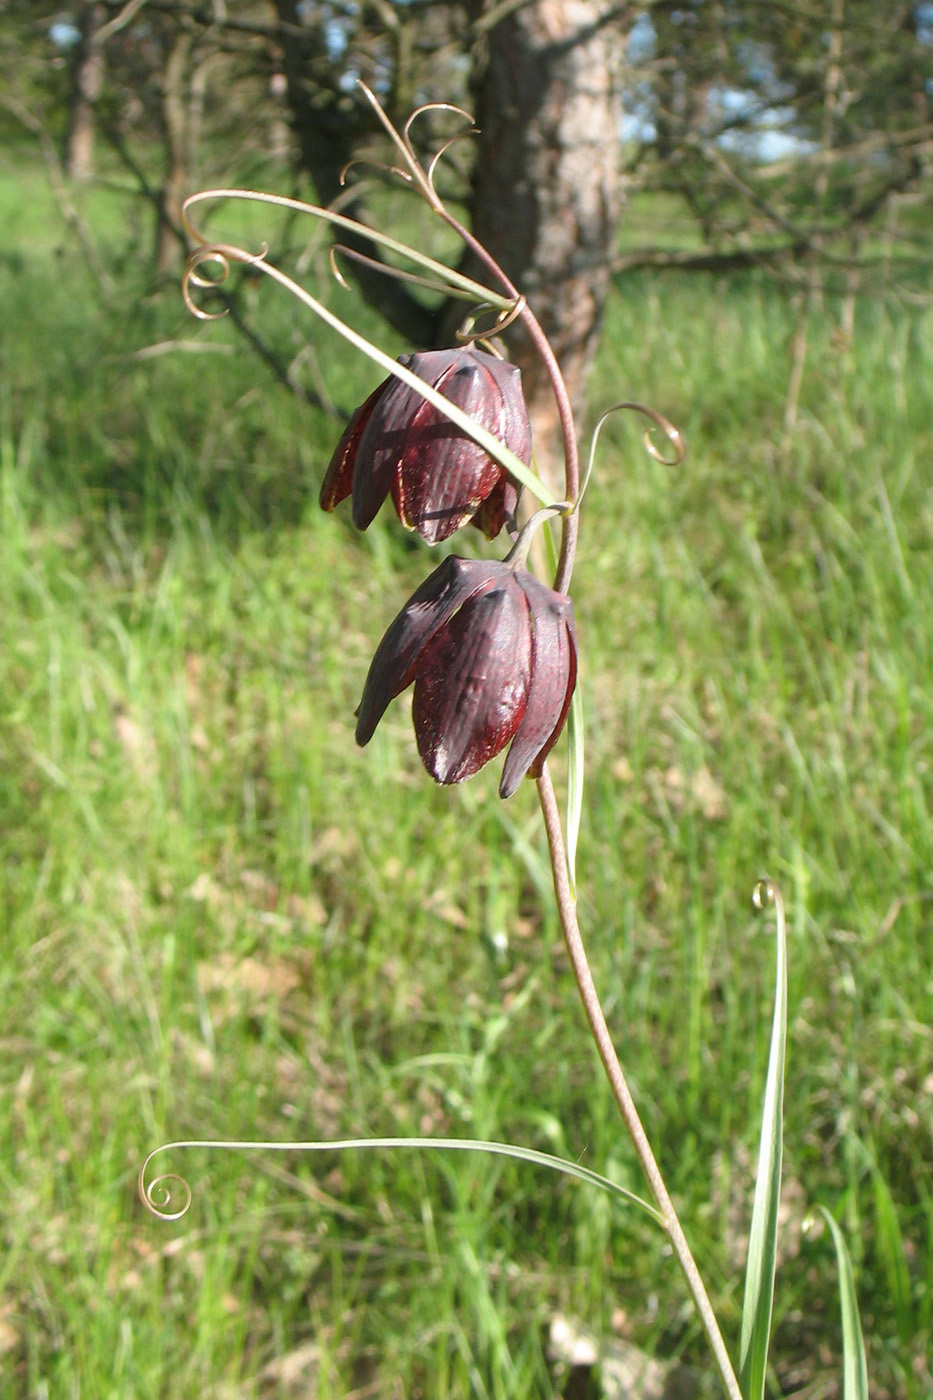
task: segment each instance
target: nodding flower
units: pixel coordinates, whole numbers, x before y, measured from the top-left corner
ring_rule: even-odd
[[[520,488],[485,450],[410,387],[392,375],[377,388],[353,414],[332,457],[320,493],[320,506],[329,512],[352,493],[352,518],[359,529],[367,528],[390,493],[402,524],[417,531],[430,545],[444,540],[470,521],[492,539],[514,518]],[[531,458],[531,431],[518,368],[470,346],[401,356],[398,360],[498,438],[527,465]]]
[[[512,796],[527,773],[537,777],[565,722],[576,680],[576,647],[572,602],[523,570],[502,561],[469,560],[450,555],[417,590],[388,629],[373,658],[358,711],[357,742],[367,744],[391,700],[414,682],[413,717],[418,749],[426,768],[439,784],[455,784],[471,776],[509,745],[499,790],[502,797]]]

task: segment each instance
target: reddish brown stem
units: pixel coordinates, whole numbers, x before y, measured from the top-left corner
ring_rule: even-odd
[[[565,499],[570,502],[576,501],[580,485],[579,457],[573,413],[567,386],[552,346],[539,321],[522,297],[518,289],[486,248],[444,206],[435,206],[439,215],[500,283],[506,295],[521,303],[519,315],[546,368],[555,397],[561,424],[565,470]],[[563,516],[560,556],[553,586],[556,591],[563,593],[568,591],[574,564],[578,531],[578,515],[575,510]]]
[[[552,782],[546,764],[537,784],[548,840],[557,907],[577,986],[594,1040],[618,1107],[664,1221],[664,1226],[684,1275],[730,1400],[744,1400],[711,1303],[637,1110],[610,1034],[592,976],[577,918],[575,900],[570,885],[561,820]]]

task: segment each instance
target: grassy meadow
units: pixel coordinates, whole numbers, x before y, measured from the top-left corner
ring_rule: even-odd
[[[341,425],[278,388],[231,326],[194,323],[171,288],[152,295],[132,251],[140,210],[103,197],[85,207],[110,281],[102,295],[37,176],[0,177],[0,910],[0,1115],[0,1397],[4,1400],[215,1400],[362,1397],[515,1400],[556,1394],[545,1345],[555,1315],[692,1369],[699,1397],[719,1394],[677,1269],[652,1225],[576,1183],[500,1159],[384,1151],[303,1155],[175,1152],[161,1162],[191,1182],[192,1209],[174,1225],[154,1221],[136,1201],[136,1171],[150,1149],[177,1138],[300,1140],[419,1134],[507,1139],[565,1155],[642,1190],[586,1032],[548,896],[550,879],[532,784],[502,805],[496,763],[463,788],[438,790],[419,767],[405,700],[395,703],[367,751],[356,750],[352,719],[372,650],[392,616],[435,561],[386,514],[363,536],[316,508],[317,487]],[[589,776],[578,863],[581,920],[616,1040],[730,1343],[737,1352],[743,1264],[770,1019],[774,942],[749,897],[762,872],[782,885],[791,935],[784,1228],[778,1277],[773,1395],[840,1396],[839,1302],[829,1237],[800,1227],[816,1203],[834,1211],[853,1250],[875,1399],[929,1397],[933,1311],[933,831],[933,306],[919,284],[860,296],[850,344],[835,291],[813,309],[797,422],[784,428],[798,305],[787,286],[749,274],[732,278],[630,275],[617,286],[593,383],[594,410],[624,397],[646,400],[679,424],[690,454],[678,469],[647,458],[633,422],[610,421],[584,511],[576,589]],[[248,292],[254,324],[346,413],[379,377],[269,283]]]

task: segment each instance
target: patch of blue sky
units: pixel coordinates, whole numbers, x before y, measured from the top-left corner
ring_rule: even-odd
[[[764,46],[751,41],[740,46],[740,56],[754,88],[724,87],[711,89],[707,95],[707,113],[710,132],[730,123],[742,123],[740,127],[721,132],[712,139],[724,149],[734,151],[758,162],[767,163],[812,151],[815,143],[801,138],[792,131],[793,112],[780,104],[789,94],[790,89],[778,80],[773,64]],[[621,136],[623,141],[649,144],[656,140],[657,134],[653,113],[650,85],[635,82],[626,94]],[[656,56],[656,32],[649,13],[644,11],[636,18],[629,35],[626,52],[629,64],[636,69]],[[930,13],[931,35],[933,31],[933,0],[923,7]],[[688,23],[691,17],[688,12],[671,17]]]
[[[80,40],[80,33],[77,27],[69,20],[56,20],[49,27],[48,34],[52,42],[57,48],[66,50],[74,47]]]

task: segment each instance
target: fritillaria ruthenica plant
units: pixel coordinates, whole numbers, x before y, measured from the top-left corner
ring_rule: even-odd
[[[234,262],[249,265],[284,285],[321,319],[382,368],[387,377],[353,414],[335,450],[321,489],[321,506],[329,511],[351,496],[353,523],[365,530],[389,496],[402,523],[433,546],[471,523],[493,540],[506,528],[512,547],[501,561],[449,555],[406,602],[376,648],[357,713],[356,739],[366,745],[392,699],[413,684],[413,719],[418,750],[429,773],[441,784],[460,783],[506,750],[499,791],[510,798],[527,775],[536,782],[552,867],[557,909],[586,1017],[614,1096],[654,1197],[654,1205],[576,1164],[505,1144],[415,1139],[341,1144],[196,1144],[288,1150],[387,1145],[501,1151],[573,1174],[639,1205],[664,1229],[687,1282],[726,1393],[734,1400],[763,1400],[771,1322],[781,1161],[781,1108],[786,1002],[784,922],[779,893],[766,881],[756,888],[757,903],[777,907],[777,993],[746,1277],[738,1375],[620,1065],[590,971],[576,913],[574,853],[582,795],[582,742],[576,694],[577,650],[571,592],[580,504],[604,414],[594,434],[585,478],[581,483],[576,427],[556,356],[531,307],[490,254],[444,205],[434,185],[435,167],[450,141],[424,166],[411,139],[412,118],[397,132],[372,93],[364,89],[396,149],[398,163],[385,173],[401,178],[462,241],[488,275],[489,285],[468,278],[386,234],[332,211],[282,197],[241,190],[211,190],[191,197],[185,205],[187,228],[198,246],[189,261],[184,294],[193,313],[209,320],[192,295],[222,283]],[[232,245],[203,240],[187,216],[195,202],[220,198],[246,199],[297,209],[366,237],[422,269],[418,274],[392,271],[474,304],[493,323],[486,334],[468,331],[461,346],[391,358],[266,260]],[[563,438],[564,496],[557,502],[532,468],[531,437],[519,372],[503,358],[499,337],[519,318],[550,376]],[[566,726],[570,731],[566,832],[546,760]],[[166,1205],[174,1175],[144,1181],[152,1152],[140,1171],[140,1192],[152,1211],[175,1219],[187,1209],[190,1192],[178,1211]],[[545,583],[526,567],[532,536],[541,529],[553,572]],[[846,1389],[846,1400],[868,1400],[850,1324],[846,1366],[858,1383]],[[655,411],[628,401],[614,406],[646,413],[665,433],[679,463],[683,454],[679,434]],[[520,528],[516,516],[522,487],[542,506]],[[842,1312],[852,1320],[855,1294],[851,1290]],[[432,109],[469,117],[445,103]],[[559,543],[550,534],[556,516],[560,523]]]

